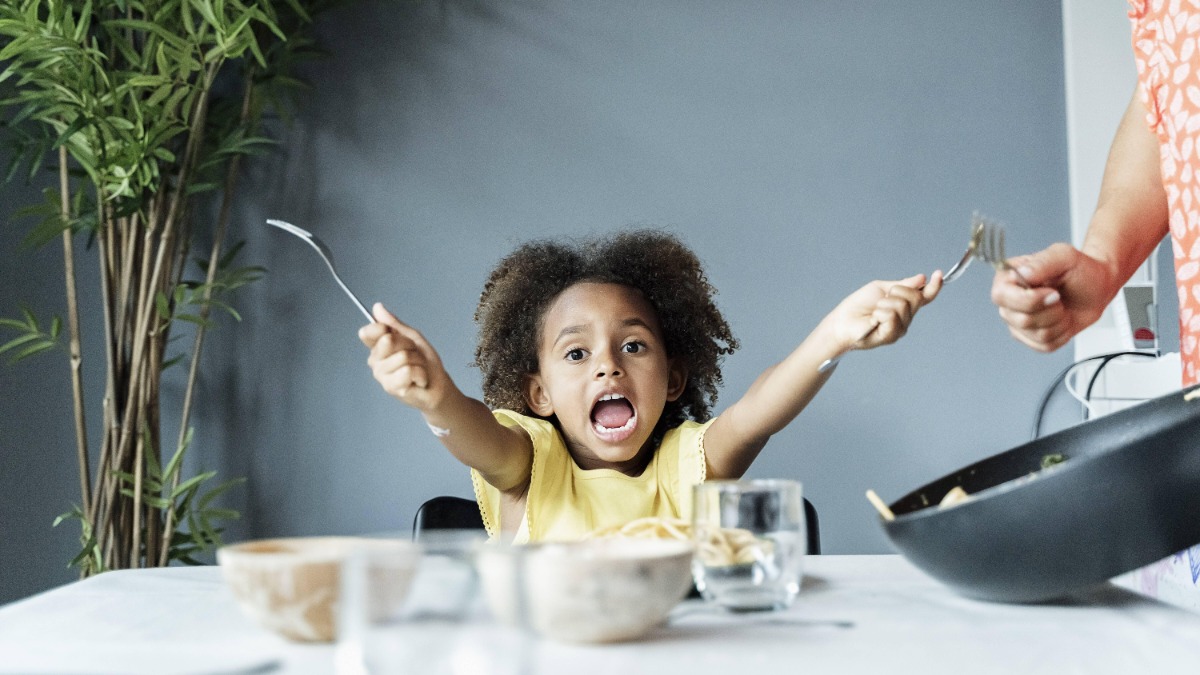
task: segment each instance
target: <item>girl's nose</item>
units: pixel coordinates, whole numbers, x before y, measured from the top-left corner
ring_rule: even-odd
[[[597,379],[607,377],[616,377],[622,374],[615,354],[608,350],[604,350],[597,354],[595,369],[594,374]]]

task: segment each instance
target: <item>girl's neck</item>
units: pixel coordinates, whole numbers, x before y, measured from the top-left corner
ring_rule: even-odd
[[[649,439],[632,459],[622,462],[609,462],[596,457],[594,453],[582,452],[569,440],[564,438],[564,442],[570,455],[576,466],[583,470],[611,469],[630,477],[641,476],[652,460],[657,446]]]

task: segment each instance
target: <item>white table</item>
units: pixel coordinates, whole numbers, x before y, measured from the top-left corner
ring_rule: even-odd
[[[1054,673],[1116,673],[1193,672],[1200,668],[1200,616],[1109,585],[1070,603],[1028,606],[985,603],[959,597],[897,556],[820,556],[808,557],[804,588],[794,606],[786,612],[734,615],[714,612],[695,599],[682,604],[667,625],[643,642],[582,647],[539,641],[531,645],[529,674],[580,673],[731,675],[782,673]],[[263,630],[240,613],[215,567],[111,572],[0,607],[0,673],[334,673],[334,646],[291,644]]]

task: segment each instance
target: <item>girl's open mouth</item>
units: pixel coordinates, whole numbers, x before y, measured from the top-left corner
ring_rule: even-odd
[[[637,425],[637,416],[636,411],[630,402],[623,396],[619,394],[606,394],[597,401],[592,410],[591,418],[593,430],[604,440],[612,442],[620,442],[631,436]]]

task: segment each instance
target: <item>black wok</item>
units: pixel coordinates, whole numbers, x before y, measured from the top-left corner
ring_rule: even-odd
[[[897,518],[882,522],[887,535],[899,551],[918,567],[967,597],[1004,602],[1037,602],[1061,598],[1200,543],[1200,390],[1194,400],[1184,400],[1189,390],[1179,391],[1040,438],[964,468],[913,491],[889,506]],[[961,486],[972,496],[968,501],[940,509],[938,503],[953,486]],[[1065,461],[1042,470],[1043,458],[1061,454]]]

